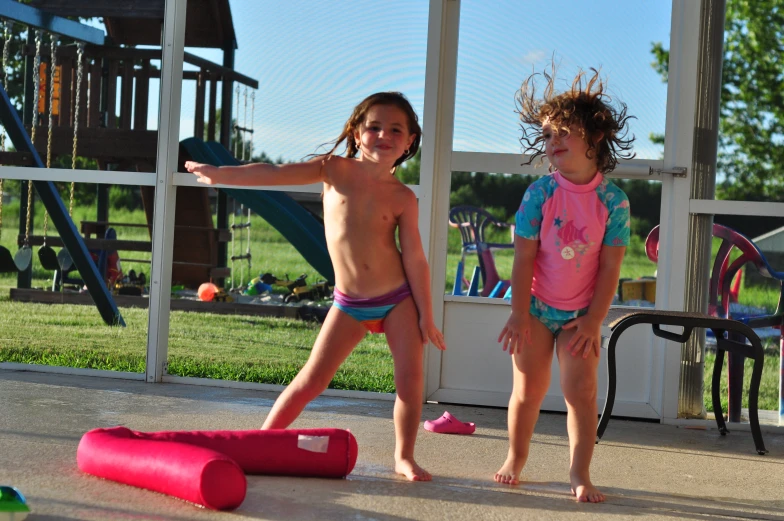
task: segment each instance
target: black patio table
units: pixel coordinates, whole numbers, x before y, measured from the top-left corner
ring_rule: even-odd
[[[607,348],[608,385],[605,403],[597,430],[597,443],[602,437],[610,419],[616,393],[616,345],[623,332],[636,324],[650,324],[655,335],[664,339],[684,344],[688,340],[695,328],[703,328],[712,330],[718,343],[711,384],[711,393],[715,417],[719,432],[724,435],[729,432],[725,423],[720,398],[720,382],[725,352],[740,355],[754,360],[749,390],[749,424],[757,453],[763,455],[768,452],[764,446],[758,419],[758,397],[763,367],[764,352],[760,339],[751,327],[736,320],[720,318],[698,312],[683,312],[645,309],[611,308],[603,324],[611,330],[610,336],[603,339],[603,347]],[[680,334],[661,329],[661,326],[679,326],[684,329]],[[734,337],[747,339],[749,344],[730,339]]]

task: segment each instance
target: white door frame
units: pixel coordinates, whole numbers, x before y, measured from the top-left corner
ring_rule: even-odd
[[[430,0],[426,65],[423,123],[423,142],[420,174],[419,225],[426,254],[430,263],[432,302],[435,322],[443,327],[444,313],[444,282],[446,275],[447,230],[442,224],[448,219],[451,178],[451,163],[453,138],[460,0]],[[438,389],[441,369],[441,352],[432,345],[428,344],[425,359],[425,398]]]
[[[436,322],[444,327],[446,297],[443,290],[446,271],[447,228],[444,224],[448,217],[452,170],[536,174],[531,166],[520,166],[520,155],[452,151],[457,70],[460,0],[431,0],[425,96],[423,149],[420,188],[420,226],[431,266],[433,305]],[[649,168],[661,170],[677,166],[691,167],[696,101],[698,47],[701,1],[673,0],[672,7],[668,93],[667,100],[664,155],[662,160],[635,160],[623,162],[613,174],[620,177],[642,177],[662,180],[660,250],[657,291],[657,309],[683,310],[684,305],[684,289],[688,229],[690,171],[684,179],[666,175],[648,176]],[[680,345],[651,336],[654,343],[653,369],[650,392],[650,406],[663,417],[677,417],[680,374]],[[442,365],[442,354],[430,345],[426,355],[425,396],[431,399],[439,395]]]
[[[669,176],[662,179],[659,256],[657,266],[657,288],[656,309],[684,310],[687,262],[689,206],[697,92],[700,21],[702,1],[686,0],[673,0],[671,24],[670,55],[668,78],[667,110],[663,164],[667,168],[678,166],[687,167],[687,176],[683,178]],[[652,389],[652,397],[661,396],[661,418],[677,418],[681,367],[681,345],[654,337],[654,352],[663,353],[663,372],[660,379],[652,380],[661,382],[661,389]]]
[[[169,328],[176,192],[172,179],[177,167],[178,157],[185,27],[187,0],[166,0],[165,4],[160,92],[159,125],[152,237],[152,253],[148,324],[146,382],[161,382],[166,369],[168,353]]]

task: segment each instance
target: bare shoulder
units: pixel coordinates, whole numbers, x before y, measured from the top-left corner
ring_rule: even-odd
[[[396,204],[400,209],[400,215],[405,212],[416,211],[418,207],[418,202],[417,197],[413,190],[406,185],[395,178],[394,183],[392,183],[392,189],[390,192]]]
[[[321,162],[323,170],[322,175],[325,181],[331,184],[339,183],[341,179],[344,179],[353,164],[353,160],[341,156],[329,155],[321,155],[323,156],[318,156],[313,160]]]

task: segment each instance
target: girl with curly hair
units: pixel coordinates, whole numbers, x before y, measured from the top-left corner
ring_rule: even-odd
[[[629,202],[625,193],[603,176],[616,166],[618,158],[629,158],[633,137],[626,139],[628,118],[623,102],[616,109],[597,70],[588,77],[582,70],[564,93],[555,94],[555,67],[550,73],[541,74],[546,83],[541,98],[536,94],[535,82],[540,75],[535,74],[524,81],[515,98],[521,121],[523,152],[530,155],[529,163],[539,156],[546,156],[550,164],[550,173],[528,186],[516,216],[515,256],[511,286],[511,313],[497,340],[511,356],[513,367],[513,387],[508,410],[509,451],[506,461],[493,477],[498,483],[517,484],[529,453],[529,446],[541,404],[549,387],[553,352],[558,357],[561,385],[567,408],[567,425],[570,448],[570,480],[572,492],[580,502],[601,502],[606,498],[591,482],[589,470],[597,425],[597,388],[601,325],[616,291],[623,258],[630,234]]]

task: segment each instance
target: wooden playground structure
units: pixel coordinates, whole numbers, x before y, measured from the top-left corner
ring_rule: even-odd
[[[0,150],[0,165],[37,166],[40,160],[48,166],[57,155],[95,159],[99,169],[154,173],[158,146],[158,130],[148,128],[150,100],[159,95],[150,87],[161,74],[161,48],[136,48],[136,46],[160,46],[163,2],[142,0],[124,5],[106,0],[34,0],[30,6],[7,0],[0,1],[0,18],[5,19],[3,44],[3,82],[6,78],[8,55],[21,55],[25,65],[25,78],[22,122],[37,155],[14,142],[15,151]],[[185,52],[184,61],[198,69],[183,71],[183,79],[196,85],[193,135],[206,141],[217,141],[230,150],[233,143],[252,139],[252,125],[239,126],[239,97],[252,101],[259,82],[233,70],[236,39],[228,0],[194,0],[188,3],[186,46],[222,49],[224,57],[222,65]],[[192,287],[210,280],[221,280],[231,275],[227,263],[227,244],[232,237],[226,193],[216,192],[216,227],[207,188],[181,187],[177,189],[172,283]],[[152,241],[107,239],[106,234],[111,227],[129,225],[111,221],[108,204],[109,184],[98,184],[96,221],[83,221],[79,227],[80,240],[89,250],[151,252]],[[46,220],[43,235],[32,235],[33,181],[22,183],[18,243],[20,249],[62,247],[72,250],[63,236],[46,236]],[[152,233],[154,187],[142,186],[141,190],[150,237]],[[106,34],[102,43],[95,35],[101,31],[62,17],[103,18]],[[17,265],[19,290],[31,288],[31,266]],[[21,48],[10,48],[11,32],[26,27],[27,39]],[[41,194],[41,186],[35,185],[53,223],[56,218]],[[240,160],[250,159],[252,150],[242,150]],[[42,28],[39,20],[48,20],[48,27]],[[234,101],[238,110],[232,119]],[[59,269],[50,263],[45,269]],[[188,158],[180,156],[180,165]]]

